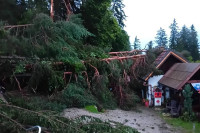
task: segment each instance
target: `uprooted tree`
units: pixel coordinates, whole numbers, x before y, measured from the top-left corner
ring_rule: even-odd
[[[87,105],[96,105],[99,109],[106,108],[113,108],[118,106],[124,109],[130,109],[136,106],[138,98],[135,92],[137,89],[136,85],[138,81],[138,77],[142,77],[148,70],[151,71],[152,62],[149,62],[148,56],[143,55],[141,50],[137,50],[121,52],[109,52],[112,51],[122,51],[130,49],[129,44],[128,37],[125,31],[120,28],[112,13],[108,8],[112,5],[121,6],[118,4],[111,4],[111,1],[102,1],[95,5],[95,0],[88,0],[83,2],[79,9],[83,8],[82,9],[82,16],[74,12],[79,10],[73,8],[73,14],[68,12],[65,19],[51,18],[44,14],[39,14],[39,12],[44,12],[46,1],[39,0],[28,4],[23,0],[17,2],[17,9],[24,9],[18,17],[15,22],[21,25],[9,25],[5,22],[0,22],[0,80],[1,86],[5,87],[8,93],[7,98],[9,104],[0,104],[0,124],[0,128],[6,128],[5,132],[10,132],[11,127],[17,127],[12,131],[24,131],[26,125],[35,125],[39,120],[41,125],[53,131],[63,129],[63,131],[56,132],[65,132],[62,127],[67,125],[70,130],[76,131],[77,130],[70,126],[79,127],[77,132],[82,131],[87,131],[89,125],[95,129],[96,125],[88,124],[87,126],[83,125],[77,125],[66,119],[58,121],[57,116],[51,117],[53,111],[61,111],[67,107],[83,107]],[[68,1],[63,1],[61,6],[57,0],[58,7],[65,6],[62,8],[65,12],[70,4],[64,3]],[[66,14],[59,10],[54,12],[60,13],[59,17]],[[107,124],[107,130],[115,130]],[[119,8],[111,7],[116,13]],[[118,16],[121,23],[124,16]],[[45,112],[41,113],[40,110],[52,110]],[[99,122],[105,126],[105,123],[101,123],[98,119],[93,122]],[[92,12],[94,6],[96,12]],[[119,0],[113,2],[121,3]],[[87,25],[92,21],[92,25]],[[46,126],[50,123],[51,127]],[[120,133],[125,131],[121,131],[117,129]],[[30,9],[34,6],[34,10]]]
[[[136,106],[137,96],[134,91],[135,87],[132,87],[130,83],[140,75],[139,66],[147,68],[146,56],[140,53],[145,52],[145,51],[136,50],[123,52],[111,52],[108,54],[101,48],[95,46],[83,44],[83,40],[88,36],[94,36],[90,33],[78,22],[80,18],[76,15],[71,17],[71,21],[60,21],[54,22],[47,16],[43,14],[38,14],[31,25],[5,26],[2,24],[0,28],[1,37],[0,41],[1,45],[1,62],[0,66],[1,76],[1,85],[5,87],[7,91],[19,89],[15,92],[15,96],[19,91],[19,100],[13,99],[12,93],[8,101],[15,105],[0,105],[2,109],[0,115],[2,121],[9,120],[1,126],[4,127],[10,123],[14,126],[15,125],[17,130],[22,130],[26,127],[24,126],[30,119],[26,121],[16,117],[19,110],[23,111],[21,118],[26,118],[26,115],[32,114],[33,116],[44,117],[41,121],[41,125],[46,120],[50,123],[58,119],[37,112],[37,109],[58,111],[68,107],[83,107],[87,105],[96,105],[100,108],[113,108],[117,105],[124,109],[130,109]],[[36,96],[38,95],[49,96],[45,104],[41,104],[43,100],[28,98],[27,96]],[[65,126],[67,122],[60,121],[51,124],[54,127]],[[5,115],[8,110],[7,108],[12,108],[16,115],[13,116]],[[34,124],[37,120],[32,119],[30,125]],[[36,112],[29,111],[34,109]],[[31,101],[27,103],[23,101]]]
[[[76,84],[79,82],[77,77],[81,77],[85,79],[84,81],[87,86],[79,85],[83,88],[87,88],[92,95],[99,97],[97,101],[103,104],[109,104],[111,100],[107,100],[113,98],[117,100],[118,105],[122,106],[130,102],[126,100],[129,100],[133,94],[129,93],[132,90],[128,83],[133,79],[137,79],[138,74],[136,70],[138,66],[142,65],[145,67],[146,63],[145,59],[145,55],[139,54],[143,51],[113,52],[111,52],[110,55],[106,54],[101,48],[82,44],[84,38],[88,36],[92,36],[92,34],[82,27],[80,23],[74,22],[79,19],[78,16],[72,16],[70,21],[60,21],[54,22],[48,17],[46,15],[40,14],[33,21],[33,25],[18,26],[3,26],[2,29],[3,36],[1,50],[2,55],[7,55],[11,56],[13,55],[24,56],[27,58],[18,58],[18,61],[15,61],[15,58],[11,59],[10,67],[12,68],[8,74],[3,76],[3,78],[10,78],[10,73],[15,82],[13,82],[20,91],[22,91],[24,87],[30,89],[35,93],[41,93],[51,95],[67,88],[70,83]],[[22,76],[25,73],[29,74],[28,78]],[[114,93],[111,95],[110,90]],[[1,64],[4,65],[6,61]],[[111,90],[107,89],[111,87]]]

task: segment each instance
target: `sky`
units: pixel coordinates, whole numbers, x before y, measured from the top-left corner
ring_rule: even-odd
[[[139,38],[141,43],[141,47],[144,48],[146,44],[150,41],[155,41],[155,40],[156,34],[160,27],[164,28],[169,38],[170,34],[170,30],[169,27],[175,17],[177,23],[178,23],[179,28],[180,30],[184,24],[188,27],[190,27],[193,23],[198,34],[198,39],[200,40],[199,35],[200,37],[200,0],[122,0],[125,5],[125,6],[124,10],[127,17],[125,22],[126,26],[124,29],[125,29],[130,37],[130,41],[132,45],[133,44],[135,37]]]

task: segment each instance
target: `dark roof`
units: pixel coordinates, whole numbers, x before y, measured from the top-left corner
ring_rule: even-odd
[[[178,59],[179,60],[181,61],[179,62],[187,63],[188,61],[179,54],[177,52],[169,50],[164,50],[156,59],[154,62],[155,65],[158,70],[168,58],[169,56],[170,58],[170,54],[171,55]],[[153,72],[149,74],[144,77],[145,81],[146,81],[152,76]]]
[[[164,59],[165,61],[166,57],[170,56],[168,55],[173,55],[180,60],[182,60],[184,62],[188,62],[188,60],[186,59],[181,55],[175,51],[173,50],[164,50],[156,59],[154,63],[155,63],[156,67],[160,67],[159,66],[163,61]]]
[[[156,59],[154,62],[157,67],[162,61],[170,52],[171,51],[164,50]]]
[[[171,67],[168,71],[159,81],[159,83],[163,84],[163,85],[176,89],[181,89],[186,82],[200,69],[200,63],[177,63]]]

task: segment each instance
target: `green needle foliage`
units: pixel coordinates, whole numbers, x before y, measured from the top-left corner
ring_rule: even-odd
[[[190,115],[192,112],[192,95],[193,93],[191,89],[190,85],[186,85],[183,91],[183,95],[185,99],[184,102],[184,107],[185,111],[189,113]]]
[[[184,101],[184,113],[182,117],[181,118],[186,121],[194,121],[196,119],[195,116],[194,112],[192,110],[192,99],[193,91],[191,90],[191,86],[188,84],[187,84],[184,89],[183,91]]]
[[[127,34],[124,30],[122,30],[113,14],[113,13],[110,8],[111,6],[111,0],[100,0],[102,1],[96,0],[88,0],[83,4],[82,9],[82,17],[84,21],[84,25],[89,31],[95,35],[90,37],[86,40],[86,42],[92,45],[100,47],[107,50],[108,51],[117,51],[130,50],[129,42],[129,38]],[[112,1],[114,2],[113,4],[119,5],[117,1]],[[122,13],[119,17],[123,17]],[[115,6],[114,7],[116,12],[115,8],[120,9]]]
[[[42,130],[44,130],[57,133],[73,133],[104,132],[115,132],[119,133],[124,132],[134,133],[138,133],[135,129],[128,127],[122,125],[118,123],[115,123],[115,127],[113,127],[110,123],[101,121],[101,120],[96,118],[85,116],[80,117],[73,121],[65,118],[54,113],[55,112],[47,111],[35,111],[24,108],[17,106],[12,105],[0,104],[0,110],[1,108],[0,116],[0,120],[1,124],[0,125],[1,133],[5,133],[9,132],[12,133],[19,132],[21,133],[26,132],[26,128],[28,128],[32,125],[39,125],[42,127],[46,127]]]
[[[71,15],[68,21],[54,21],[45,14],[37,14],[38,9],[43,10],[38,6],[35,12],[32,10],[24,12],[23,17],[26,17],[18,23],[30,22],[32,24],[22,28],[19,28],[4,29],[4,23],[0,22],[0,56],[12,57],[0,63],[0,80],[5,82],[5,86],[7,90],[15,90],[19,87],[20,92],[15,92],[18,97],[14,95],[9,98],[9,104],[0,104],[0,128],[1,132],[25,132],[25,128],[30,126],[39,125],[46,128],[52,132],[120,132],[136,132],[135,130],[117,123],[115,127],[110,124],[95,118],[82,118],[78,122],[69,120],[60,116],[57,112],[61,112],[66,107],[82,107],[93,105],[97,106],[99,111],[105,108],[114,108],[118,106],[126,110],[131,109],[136,106],[137,98],[132,87],[127,81],[126,75],[129,75],[131,80],[134,79],[133,70],[130,69],[133,62],[129,61],[124,61],[123,65],[120,61],[110,61],[109,63],[101,60],[109,57],[108,51],[115,51],[130,50],[127,33],[119,26],[117,21],[109,8],[111,5],[111,1],[105,1],[87,0],[81,8],[83,15]],[[25,58],[14,58],[22,55]],[[84,119],[90,119],[86,124]],[[64,74],[64,72],[70,72],[70,74]],[[29,76],[22,77],[23,74]],[[19,4],[23,4],[22,0]],[[34,18],[32,21],[30,18]]]

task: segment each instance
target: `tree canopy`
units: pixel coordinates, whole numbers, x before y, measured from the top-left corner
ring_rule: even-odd
[[[96,36],[90,37],[85,41],[88,43],[92,45],[98,46],[108,50],[110,49],[112,51],[118,51],[129,50],[129,38],[126,32],[120,28],[120,27],[117,22],[117,21],[113,15],[112,11],[108,8],[111,7],[111,1],[105,1],[91,0],[87,0],[83,5],[82,10],[82,14],[84,22],[84,26],[93,34]],[[124,42],[120,41],[119,40],[120,37],[123,41]]]
[[[134,49],[141,49],[141,46],[140,41],[137,37],[136,35],[133,46]]]
[[[168,47],[167,46],[168,41],[167,36],[165,30],[160,27],[159,31],[158,29],[156,36],[157,34],[155,42],[159,45],[158,46]]]
[[[172,24],[170,26],[171,32],[169,40],[169,47],[172,49],[176,49],[177,47],[178,40],[179,36],[179,30],[178,32],[179,29],[177,24],[176,19],[174,19]]]

